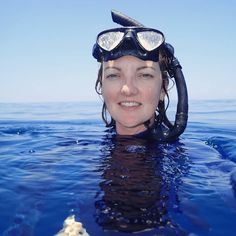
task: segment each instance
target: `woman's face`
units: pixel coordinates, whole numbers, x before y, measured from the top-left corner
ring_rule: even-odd
[[[119,135],[130,135],[139,133],[145,130],[144,122],[150,120],[152,125],[154,121],[154,115],[160,99],[162,84],[162,80],[160,68],[158,62],[149,61],[145,61],[133,56],[123,56],[121,58],[103,63],[102,84],[102,94],[104,101],[111,116],[116,122],[116,129]]]

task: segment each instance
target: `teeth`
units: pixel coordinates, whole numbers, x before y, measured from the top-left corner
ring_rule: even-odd
[[[138,106],[141,104],[137,102],[121,102],[120,104],[123,106],[130,107],[134,106]]]

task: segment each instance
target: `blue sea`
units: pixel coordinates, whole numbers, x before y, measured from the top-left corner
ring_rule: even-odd
[[[189,101],[189,122],[185,132],[178,141],[168,144],[153,142],[140,139],[118,138],[105,127],[101,119],[101,102],[39,103],[0,103],[0,234],[4,236],[53,236],[63,227],[63,221],[69,216],[74,215],[77,221],[81,222],[90,236],[123,236],[133,234],[143,236],[173,235],[206,236],[234,236],[236,231],[236,100],[218,100],[210,101]],[[169,107],[169,116],[174,118],[175,104]]]

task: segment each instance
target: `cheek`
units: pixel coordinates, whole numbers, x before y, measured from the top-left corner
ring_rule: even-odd
[[[152,104],[157,105],[159,101],[161,93],[161,83],[156,83],[155,85],[149,86],[149,88],[144,91],[145,96],[146,100],[147,100]]]
[[[115,87],[114,86],[110,86],[109,84],[104,83],[101,89],[102,96],[105,102],[108,103],[114,99],[117,92]]]

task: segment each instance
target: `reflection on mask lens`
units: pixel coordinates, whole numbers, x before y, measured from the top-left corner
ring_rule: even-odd
[[[112,50],[116,47],[118,46],[118,45],[121,41],[125,33],[117,31],[119,32],[108,32],[103,34],[99,36],[97,41],[100,47],[107,51],[111,51]]]
[[[151,51],[158,47],[162,44],[164,40],[162,35],[156,32],[152,31],[144,31],[142,32],[138,32],[137,34],[138,40],[142,46],[144,48],[148,51]]]

